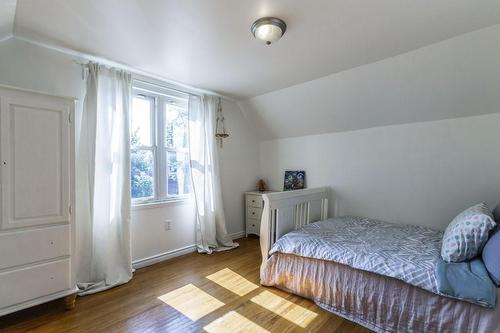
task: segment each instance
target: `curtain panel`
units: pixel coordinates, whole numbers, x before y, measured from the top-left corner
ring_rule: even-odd
[[[232,249],[239,245],[233,242],[226,230],[226,223],[222,201],[222,197],[215,132],[215,123],[218,98],[211,96],[197,96],[191,95],[189,99],[189,143],[191,174],[196,205],[196,236],[198,252],[207,253]]]
[[[88,64],[87,89],[82,117],[79,144],[79,185],[84,187],[83,194],[79,201],[81,212],[78,216],[77,245],[78,253],[77,283],[82,295],[98,292],[129,281],[132,275],[130,232],[130,155],[129,110],[131,103],[131,74],[115,69],[110,69],[94,63]]]

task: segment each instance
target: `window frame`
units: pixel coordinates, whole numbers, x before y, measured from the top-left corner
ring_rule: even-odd
[[[182,149],[168,148],[165,143],[165,121],[166,103],[170,100],[175,99],[184,101],[187,105],[189,94],[180,92],[153,84],[142,82],[133,81],[132,90],[132,99],[139,95],[142,98],[150,98],[154,102],[152,103],[151,124],[152,146],[131,146],[129,150],[151,150],[153,154],[153,197],[143,198],[133,198],[131,194],[131,201],[133,206],[149,205],[188,200],[193,197],[193,193],[177,195],[168,195],[168,175],[169,171],[167,159],[167,151],[186,153],[186,149]],[[189,158],[189,143],[187,150]]]
[[[156,105],[157,101],[154,97],[140,93],[134,93],[132,98],[140,97],[146,99],[151,99],[150,128],[151,126],[150,133],[151,135],[150,140],[151,144],[150,146],[144,145],[130,146],[130,151],[147,151],[151,151],[153,158],[153,197],[136,198],[132,198],[131,194],[131,199],[133,203],[142,203],[149,202],[157,200],[158,195],[157,182],[156,180],[157,178],[158,169],[156,161],[157,160],[156,133],[156,119],[155,115],[156,111]]]

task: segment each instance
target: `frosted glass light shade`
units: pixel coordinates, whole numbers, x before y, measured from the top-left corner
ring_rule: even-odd
[[[281,38],[282,34],[282,30],[278,27],[270,24],[266,24],[258,27],[255,32],[255,37],[260,40],[271,43],[278,41]]]
[[[254,22],[251,29],[254,36],[258,39],[264,41],[268,45],[277,41],[282,37],[286,30],[286,26],[285,22],[277,18],[266,17],[258,20]]]

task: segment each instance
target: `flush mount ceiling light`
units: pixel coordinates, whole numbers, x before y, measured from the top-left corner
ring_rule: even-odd
[[[254,36],[258,39],[264,41],[268,45],[277,41],[283,36],[286,30],[286,23],[282,20],[278,18],[270,17],[264,17],[259,19],[252,24],[251,30]]]

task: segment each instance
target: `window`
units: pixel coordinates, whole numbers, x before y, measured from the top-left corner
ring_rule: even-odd
[[[130,122],[131,164],[131,195],[134,203],[160,201],[185,197],[191,193],[191,181],[189,165],[188,142],[188,95],[153,86],[153,88],[145,84],[134,85]]]

